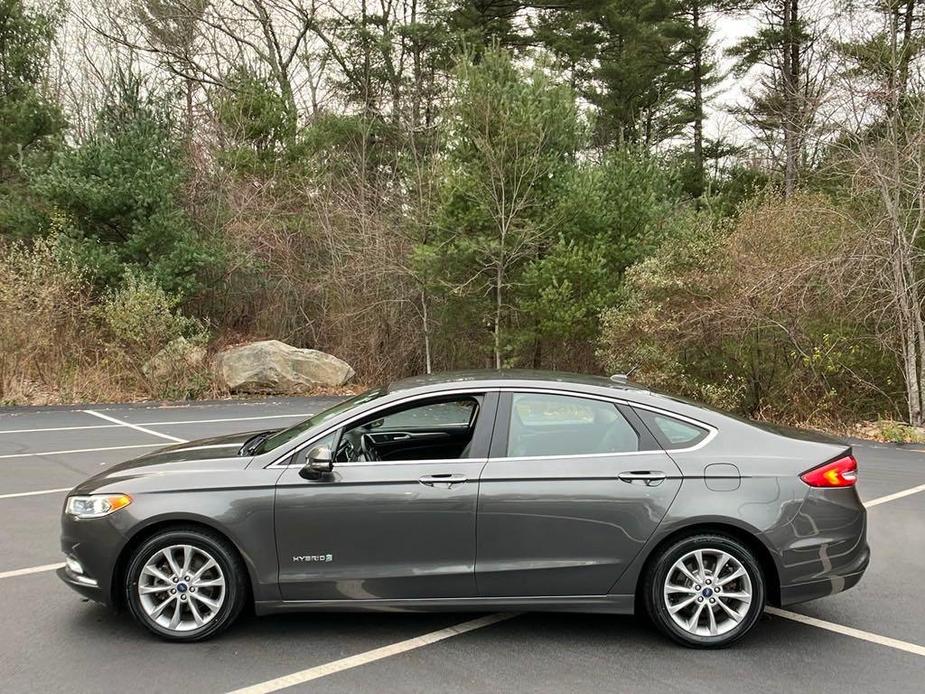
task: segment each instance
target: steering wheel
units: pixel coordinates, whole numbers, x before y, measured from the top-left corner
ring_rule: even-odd
[[[380,461],[381,457],[377,449],[373,439],[368,433],[363,433],[360,438],[360,447],[363,455],[367,461]]]

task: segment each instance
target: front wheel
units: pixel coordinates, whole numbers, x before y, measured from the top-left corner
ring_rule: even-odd
[[[753,628],[764,608],[766,592],[763,574],[752,552],[735,539],[722,535],[702,534],[681,539],[667,548],[656,557],[646,576],[644,595],[647,612],[658,628],[674,640],[686,646],[700,648],[717,648],[726,646],[742,637]]]
[[[240,613],[245,599],[244,567],[234,548],[220,536],[196,529],[176,529],[158,534],[146,541],[133,552],[126,574],[125,591],[126,601],[135,619],[158,636],[171,641],[197,641],[213,636],[228,627]]]

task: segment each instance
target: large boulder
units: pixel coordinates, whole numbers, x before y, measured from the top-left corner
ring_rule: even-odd
[[[215,369],[221,383],[231,391],[250,393],[300,393],[317,386],[340,387],[355,375],[353,368],[344,361],[332,355],[317,350],[297,348],[277,340],[266,340],[233,347],[222,351],[215,357]]]

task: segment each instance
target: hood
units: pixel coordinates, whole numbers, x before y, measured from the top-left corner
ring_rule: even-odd
[[[247,467],[252,457],[237,455],[241,447],[250,437],[267,430],[258,430],[203,439],[166,447],[140,457],[114,465],[86,480],[75,488],[75,493],[88,493],[99,489],[107,484],[155,476],[159,477],[185,472],[211,472],[225,470],[241,470]]]

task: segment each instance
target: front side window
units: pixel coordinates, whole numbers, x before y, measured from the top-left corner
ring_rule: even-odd
[[[375,429],[418,428],[447,427],[467,427],[471,424],[478,404],[474,399],[469,398],[454,401],[433,403],[407,408],[380,418],[370,423],[370,427]]]
[[[265,439],[252,453],[258,455],[268,452],[282,445],[295,438],[304,432],[354,408],[383,396],[388,392],[383,388],[377,388],[363,393],[347,400],[341,402],[313,416],[286,429],[279,431]]]
[[[597,400],[564,395],[523,393],[515,393],[512,397],[507,452],[507,457],[557,456],[635,452],[640,450],[639,436],[613,403]]]
[[[472,443],[479,414],[481,396],[467,396],[448,399],[418,401],[371,416],[346,428],[340,438],[335,455],[335,462],[411,461],[464,459],[473,457]]]

